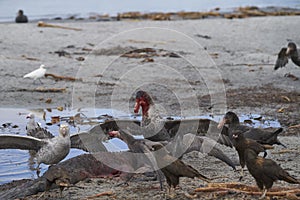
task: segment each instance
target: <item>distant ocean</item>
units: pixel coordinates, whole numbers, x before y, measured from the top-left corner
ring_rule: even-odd
[[[111,16],[115,16],[119,13],[132,11],[147,12],[166,12],[189,11],[208,11],[217,7],[221,9],[221,11],[228,11],[241,6],[251,6],[266,7],[270,6],[295,8],[300,9],[300,0],[252,0],[248,1],[244,0],[228,0],[224,1],[216,0],[190,0],[186,1],[178,0],[152,0],[148,1],[138,0],[84,0],[86,1],[78,0],[0,0],[0,22],[13,22],[19,9],[23,9],[25,14],[28,16],[29,20],[48,19],[52,19],[57,17],[66,18],[73,16],[86,18],[94,14],[108,14]]]

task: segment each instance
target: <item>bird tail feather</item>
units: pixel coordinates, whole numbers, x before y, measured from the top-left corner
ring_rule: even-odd
[[[281,128],[277,129],[276,131],[274,131],[273,135],[277,135],[283,131],[283,128]]]
[[[208,154],[208,155],[213,156],[224,162],[235,170],[236,170],[235,165],[230,158],[227,157],[222,151],[217,148],[213,147],[209,153]]]
[[[281,173],[280,172],[280,176],[279,179],[287,182],[293,184],[300,184],[300,181],[296,179],[290,175],[286,172],[285,171]]]
[[[189,167],[191,172],[192,172],[192,176],[190,173],[190,176],[187,177],[192,178],[196,177],[206,182],[210,182],[211,180],[211,179],[205,176],[200,173],[195,169],[191,166],[189,165],[186,166]]]

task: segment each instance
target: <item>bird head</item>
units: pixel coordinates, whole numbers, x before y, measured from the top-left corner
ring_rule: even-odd
[[[68,136],[69,134],[70,129],[68,124],[61,124],[59,130],[60,135],[64,137]]]
[[[162,149],[164,146],[163,145],[159,143],[156,143],[151,146],[153,151],[156,151]]]
[[[150,105],[154,104],[152,99],[148,94],[148,93],[142,90],[139,90],[136,94],[136,102],[134,108],[134,113],[138,113],[141,105],[142,109],[143,116],[148,116],[148,112]]]
[[[120,132],[118,131],[111,131],[107,134],[109,135],[109,139],[116,138],[121,138]]]
[[[232,135],[233,139],[238,140],[236,139],[241,139],[243,136],[243,132],[239,130],[234,130]]]
[[[18,12],[18,15],[21,16],[22,16],[24,12],[22,12],[24,11],[20,9]]]
[[[26,119],[34,119],[35,117],[33,113],[29,113],[26,117]]]
[[[46,65],[42,64],[41,63],[40,68],[44,68],[43,69],[46,67],[44,66]]]
[[[296,51],[297,48],[295,43],[291,42],[289,42],[288,45],[287,52],[286,50],[286,55],[288,55],[292,52]]]
[[[237,115],[233,112],[229,111],[229,113],[228,111],[220,122],[219,121],[218,127],[219,129],[223,127],[226,124],[237,124],[239,123],[239,119]]]

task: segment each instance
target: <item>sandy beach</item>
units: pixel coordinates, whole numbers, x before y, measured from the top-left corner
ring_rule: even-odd
[[[133,113],[134,93],[138,88],[148,90],[154,98],[155,103],[163,106],[165,115],[197,116],[202,115],[223,115],[228,109],[240,114],[257,114],[278,120],[285,130],[279,139],[295,152],[282,154],[275,154],[283,148],[276,145],[269,156],[278,162],[294,176],[300,178],[299,159],[299,134],[300,114],[300,81],[292,77],[300,77],[300,68],[289,61],[286,67],[274,71],[274,63],[281,48],[287,46],[288,40],[300,45],[300,16],[282,16],[278,17],[260,17],[240,19],[225,19],[221,18],[198,20],[160,21],[130,20],[111,22],[66,22],[48,21],[49,24],[80,29],[74,30],[46,27],[38,27],[36,23],[21,24],[7,23],[0,24],[0,49],[0,77],[2,84],[0,95],[2,108],[54,108],[61,106],[71,109],[88,108],[104,108],[120,110],[126,113]],[[114,199],[165,199],[164,193],[159,190],[158,181],[140,181],[140,174],[127,186],[115,186],[121,181],[117,178],[113,179],[91,179],[78,183],[78,187],[74,187],[64,190],[62,199],[86,199],[102,192],[111,191]],[[196,153],[191,153],[184,156],[183,160],[208,176],[225,175],[231,178],[218,181],[230,182],[237,181],[239,174],[214,158]],[[64,79],[56,80],[50,76],[40,79],[44,84],[34,83],[32,79],[23,79],[24,75],[38,68],[41,64],[45,65],[49,74],[76,79],[72,81]],[[180,189],[176,190],[176,199],[192,198],[186,194],[205,183],[201,181],[181,178]],[[236,193],[218,197],[205,193],[197,193],[197,198],[214,199],[257,199],[257,196],[246,195]],[[39,198],[40,194],[26,198],[28,199],[56,199],[60,191],[56,189]],[[221,149],[234,160],[238,159],[235,150],[219,145]],[[247,171],[242,183],[255,186],[254,180]],[[276,186],[292,186],[280,181]],[[98,199],[112,199],[105,196]]]

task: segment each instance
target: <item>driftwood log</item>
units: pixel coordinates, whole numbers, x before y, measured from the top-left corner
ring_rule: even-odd
[[[39,21],[37,25],[39,27],[43,27],[58,28],[71,30],[80,31],[83,29],[77,28],[69,27],[57,25],[55,25],[43,22],[44,21]]]
[[[114,192],[112,191],[105,191],[107,192],[102,192],[92,196],[87,197],[86,199],[96,199],[102,196],[110,196],[114,194]]]
[[[249,195],[260,195],[263,193],[255,186],[251,186],[236,182],[232,182],[230,183],[210,183],[206,186],[208,187],[196,188],[195,190],[196,194],[198,192],[213,192],[218,194],[219,195],[225,195],[229,193],[241,193]],[[300,188],[287,188],[275,187],[271,189],[266,193],[266,196],[279,196],[284,197],[288,199],[300,199],[297,195],[300,195]]]
[[[50,76],[51,77],[55,79],[56,81],[60,80],[73,81],[80,81],[83,79],[75,78],[76,77],[61,76],[49,73],[46,73],[45,76],[46,77]]]
[[[35,88],[33,89],[24,88],[20,89],[17,89],[13,91],[24,92],[33,92],[48,93],[48,92],[55,93],[61,93],[66,92],[66,88]]]

